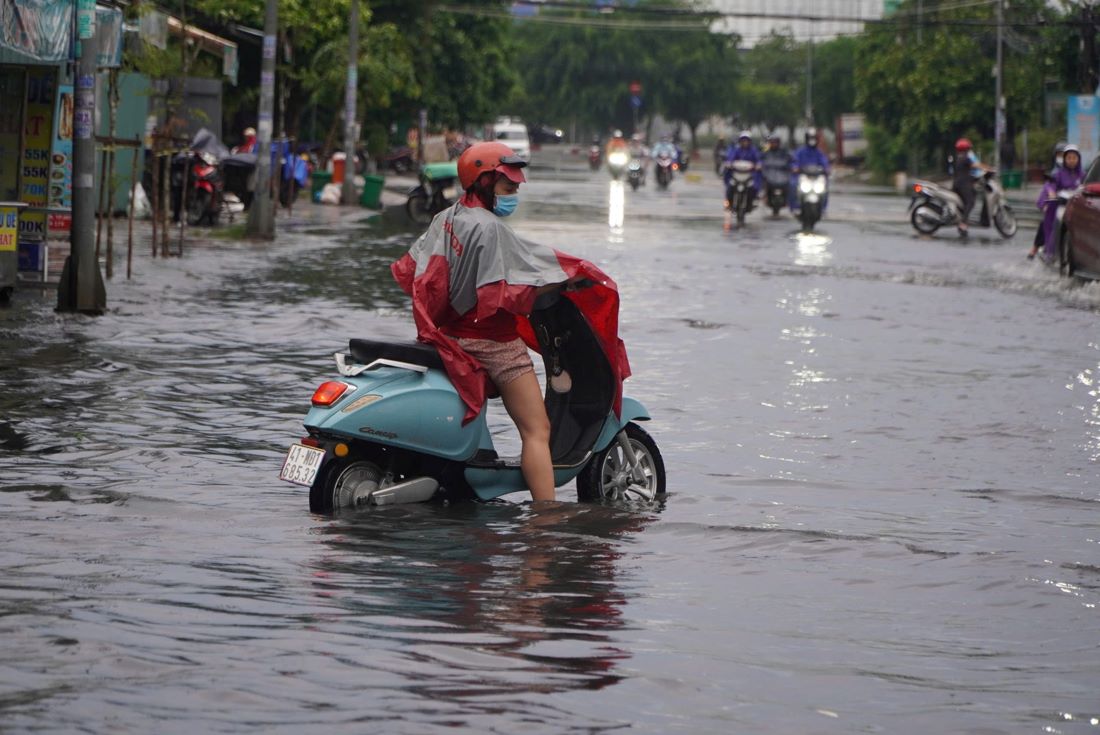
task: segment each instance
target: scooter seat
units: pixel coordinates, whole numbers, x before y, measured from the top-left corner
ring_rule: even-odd
[[[385,359],[419,365],[432,369],[444,370],[443,363],[436,349],[430,345],[417,342],[388,342],[365,339],[351,339],[349,343],[349,350],[353,358],[360,364],[367,365],[379,359]]]

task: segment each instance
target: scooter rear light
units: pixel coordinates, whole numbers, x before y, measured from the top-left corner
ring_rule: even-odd
[[[321,444],[317,439],[310,437],[303,437],[299,442],[300,444],[316,448],[321,448]]]
[[[913,187],[914,193],[918,194],[921,193],[921,192],[923,188],[921,184],[915,184]]]
[[[311,401],[313,406],[318,407],[325,407],[330,406],[338,400],[352,387],[347,384],[339,381],[326,381],[317,388],[312,397]]]

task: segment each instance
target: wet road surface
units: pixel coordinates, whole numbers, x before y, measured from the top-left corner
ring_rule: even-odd
[[[513,224],[521,234],[593,260],[618,280],[623,295],[622,328],[634,374],[625,388],[646,404],[669,472],[667,503],[657,506],[564,505],[554,513],[534,513],[523,503],[393,507],[327,517],[309,515],[305,491],[275,479],[286,446],[297,437],[312,389],[332,374],[331,355],[354,336],[409,338],[412,318],[387,269],[416,236],[408,227],[335,210],[316,212],[266,246],[209,238],[178,259],[138,262],[135,279],[108,284],[109,313],[99,318],[53,314],[53,297],[23,291],[0,317],[0,641],[0,730],[16,732],[454,732],[929,733],[1100,732],[1100,531],[1100,288],[1071,284],[1024,258],[1032,230],[1007,243],[991,236],[916,238],[904,218],[904,199],[837,192],[817,235],[799,235],[793,221],[751,214],[744,230],[723,233],[718,180],[676,181],[669,192],[624,190],[574,164],[534,168]],[[514,439],[495,408],[502,445]]]

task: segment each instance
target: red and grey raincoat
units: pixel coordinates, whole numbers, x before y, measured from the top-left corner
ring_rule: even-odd
[[[584,314],[601,344],[616,380],[615,413],[621,412],[622,381],[630,375],[625,346],[618,336],[619,296],[615,282],[590,262],[520,238],[491,211],[459,202],[436,216],[427,231],[414,243],[409,252],[390,267],[400,287],[411,297],[418,340],[433,345],[441,356],[450,379],[466,407],[463,424],[480,414],[491,383],[483,367],[442,330],[473,309],[476,320],[487,319],[502,309],[516,318],[517,331],[531,349],[539,350],[528,316],[534,304],[537,287],[585,277],[595,285],[562,293]]]

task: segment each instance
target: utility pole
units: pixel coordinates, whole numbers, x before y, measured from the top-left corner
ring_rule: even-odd
[[[95,83],[98,49],[95,33],[95,0],[79,0],[77,10],[76,66],[73,147],[71,251],[65,262],[58,291],[58,310],[98,314],[105,310],[106,295],[103,280],[95,254],[95,96]]]
[[[347,68],[345,103],[345,167],[344,180],[341,190],[341,202],[345,205],[354,205],[356,201],[354,179],[357,159],[356,152],[358,135],[357,124],[357,94],[359,43],[359,0],[349,0],[349,54]]]
[[[805,99],[805,115],[808,127],[813,127],[814,123],[813,118],[813,52],[814,48],[813,27],[811,23],[807,44],[806,94]]]
[[[246,233],[249,237],[269,240],[274,238],[274,205],[271,198],[271,143],[272,139],[276,56],[276,41],[278,21],[277,12],[277,0],[266,0],[261,73],[261,85],[257,129],[257,161],[255,191],[246,226]]]
[[[995,103],[996,107],[995,116],[995,133],[994,166],[999,172],[1001,163],[1001,150],[1002,142],[1005,132],[1005,102],[1003,94],[1003,0],[997,0],[996,13],[996,20],[997,26]]]

